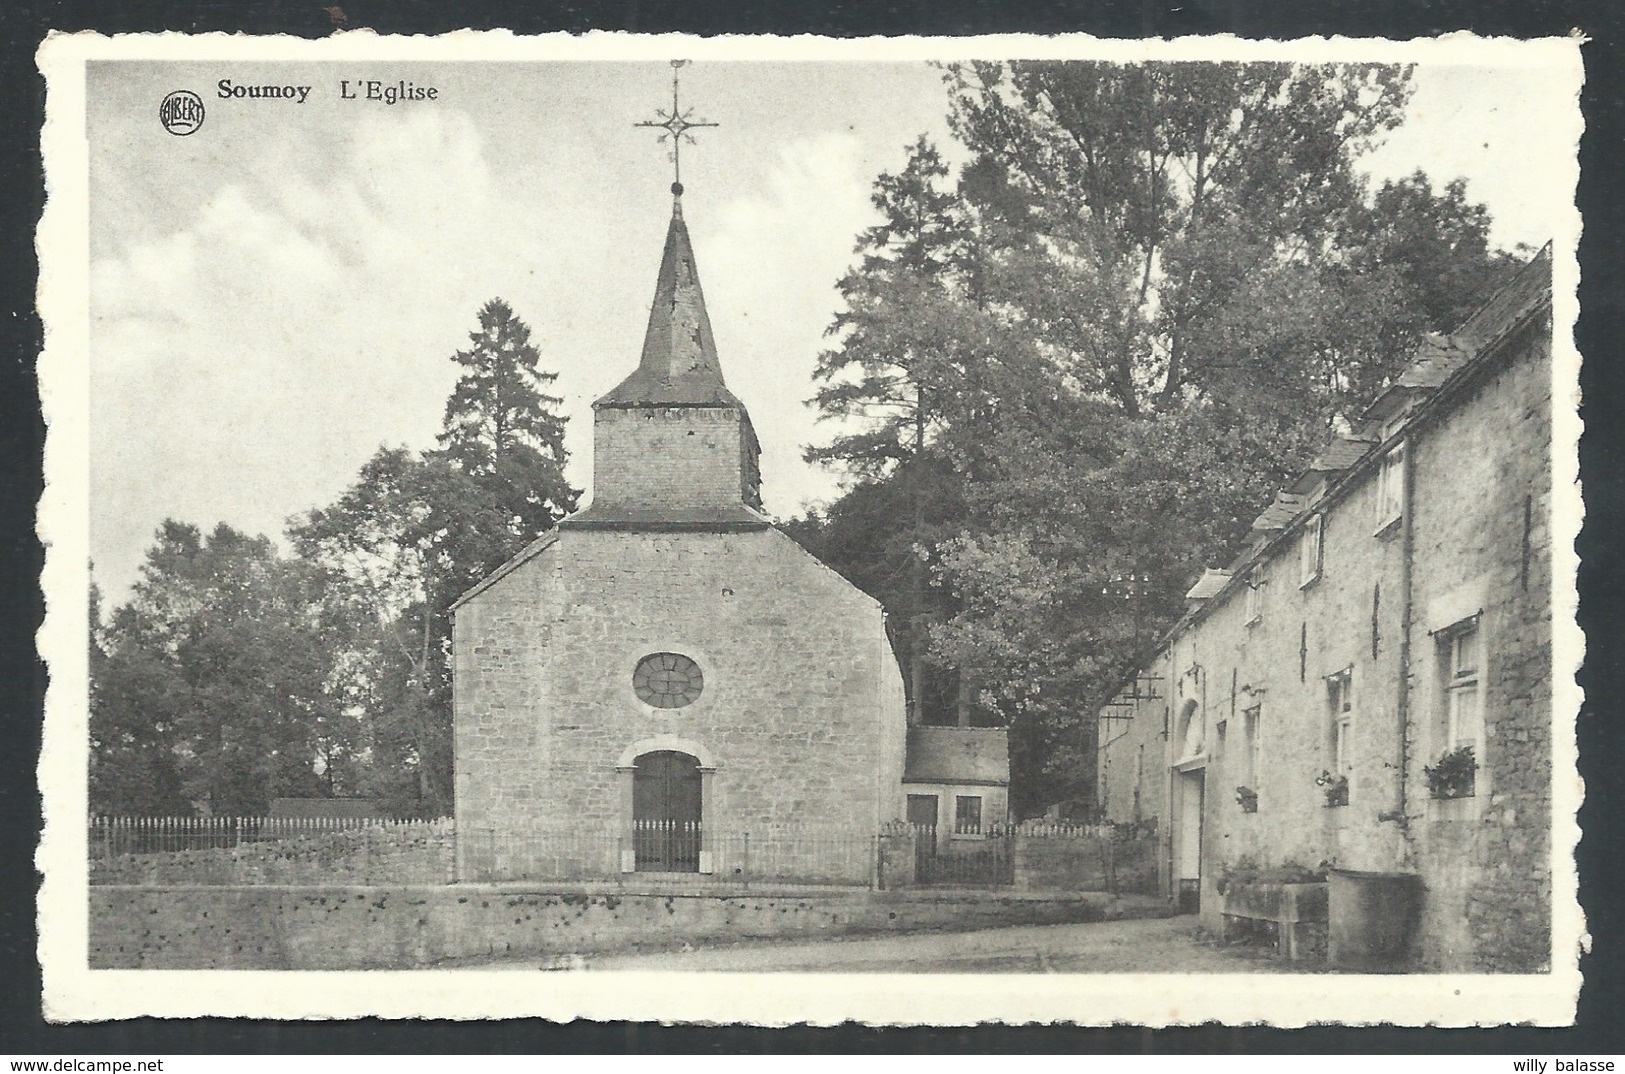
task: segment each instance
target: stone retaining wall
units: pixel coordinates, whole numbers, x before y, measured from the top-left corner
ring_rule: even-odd
[[[1012,848],[1015,886],[1021,890],[1102,891],[1153,893],[1157,891],[1157,844],[1154,835],[1112,841],[1107,837],[1050,837],[1016,834]]]
[[[95,887],[90,890],[90,964],[92,968],[328,970],[425,967],[453,960],[563,955],[712,940],[988,927],[1004,925],[1092,921],[1121,916],[1156,916],[1163,911],[1158,899],[1122,900],[1101,894],[1045,897],[975,893],[775,892],[715,894],[625,894],[589,890],[563,891],[504,885],[379,887]]]

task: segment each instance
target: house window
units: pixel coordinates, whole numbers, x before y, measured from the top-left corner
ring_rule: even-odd
[[[955,796],[955,834],[965,835],[980,834],[982,828],[981,821],[982,797],[978,796]]]
[[[1247,590],[1245,604],[1246,623],[1249,627],[1258,624],[1263,619],[1263,592],[1269,581],[1263,567],[1254,569],[1246,578]]]
[[[1244,812],[1256,812],[1258,808],[1258,793],[1261,752],[1261,706],[1252,706],[1242,713],[1242,729],[1243,737],[1238,776],[1237,799]]]
[[[1261,721],[1261,705],[1247,709],[1244,715],[1244,723],[1247,737],[1248,755],[1247,765],[1248,769],[1249,785],[1256,785],[1261,771],[1261,750],[1262,746]]]
[[[1331,764],[1322,774],[1320,781],[1325,793],[1327,807],[1348,805],[1351,780],[1354,771],[1352,733],[1354,713],[1352,677],[1352,669],[1346,669],[1327,678],[1329,719],[1328,732],[1328,752]]]
[[[1452,749],[1467,745],[1477,746],[1481,738],[1481,713],[1479,701],[1478,630],[1474,624],[1453,632],[1448,641],[1449,649],[1448,716],[1447,741]]]
[[[1309,585],[1320,577],[1323,563],[1323,528],[1324,516],[1318,513],[1311,516],[1305,526],[1300,539],[1300,587]]]
[[[1481,632],[1476,614],[1437,635],[1443,681],[1444,713],[1442,732],[1442,749],[1434,764],[1426,769],[1431,795],[1437,798],[1469,797],[1476,793],[1476,771],[1482,766],[1484,733],[1480,684],[1482,659]]]
[[[1382,462],[1378,482],[1378,508],[1377,531],[1381,533],[1400,520],[1403,512],[1405,490],[1404,485],[1406,444],[1402,441],[1389,450]]]

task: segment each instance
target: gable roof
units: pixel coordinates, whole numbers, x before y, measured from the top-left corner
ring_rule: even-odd
[[[942,726],[914,726],[907,729],[904,782],[923,783],[967,783],[1005,785],[1009,782],[1008,732],[1003,728],[969,728]]]
[[[564,529],[595,528],[674,532],[755,530],[771,528],[772,522],[768,516],[742,502],[692,506],[679,503],[664,503],[655,505],[593,504],[561,520],[557,525]]]
[[[481,593],[556,542],[559,537],[557,527],[543,534],[487,575],[473,586],[458,597],[450,606],[450,610],[454,612],[467,602]]]

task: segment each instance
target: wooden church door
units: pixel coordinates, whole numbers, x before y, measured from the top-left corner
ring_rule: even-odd
[[[637,871],[697,872],[699,867],[701,816],[701,777],[698,760],[691,755],[673,751],[660,751],[638,756],[633,781],[634,845]]]

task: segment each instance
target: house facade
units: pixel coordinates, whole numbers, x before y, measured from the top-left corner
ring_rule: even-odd
[[[1009,758],[1007,729],[964,726],[915,725],[908,729],[905,770],[902,778],[906,795],[906,820],[913,825],[934,832],[937,849],[950,849],[956,841],[973,841],[1007,825],[1009,818]]]
[[[1418,877],[1422,902],[1413,951],[1420,967],[1452,971],[1536,971],[1548,965],[1551,951],[1552,707],[1552,468],[1551,261],[1544,251],[1453,336],[1430,338],[1400,378],[1373,404],[1352,434],[1336,441],[1254,522],[1251,546],[1227,569],[1208,571],[1187,596],[1187,612],[1101,711],[1097,775],[1102,813],[1111,820],[1158,823],[1163,891],[1218,929],[1222,879],[1251,869],[1316,874],[1328,868]]]

